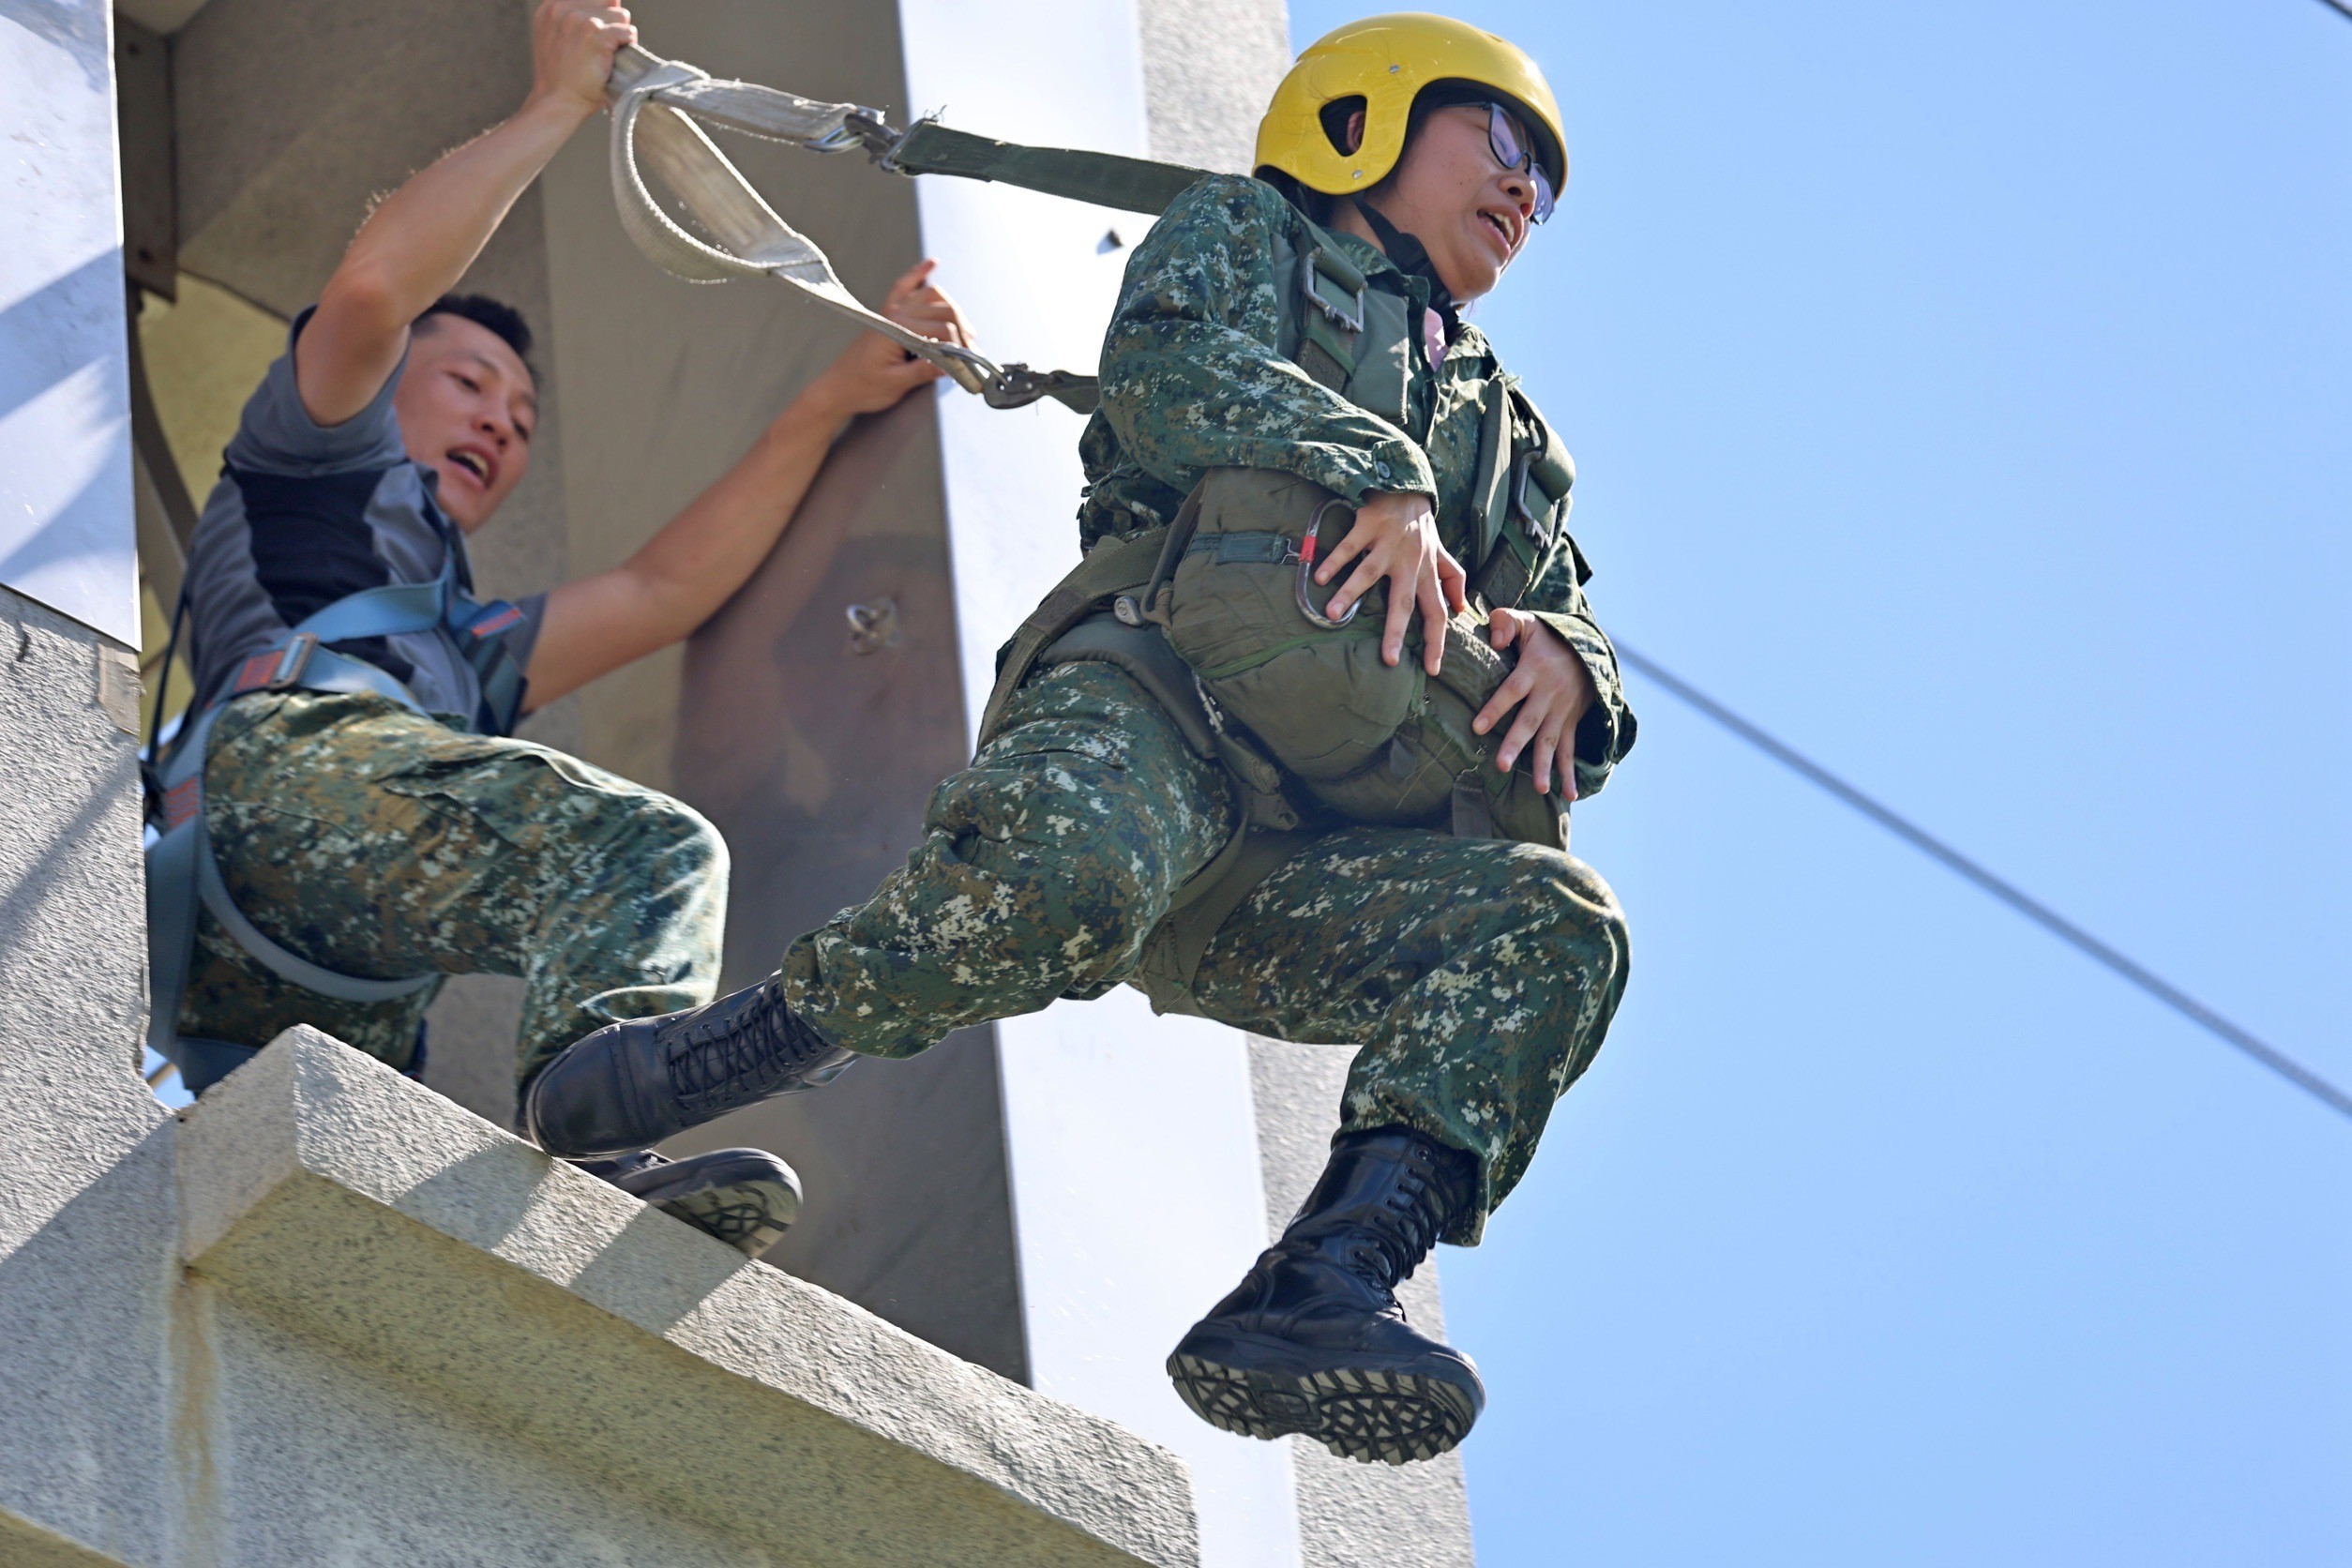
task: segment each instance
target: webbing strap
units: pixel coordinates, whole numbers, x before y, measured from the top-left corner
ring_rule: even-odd
[[[385,981],[345,975],[310,963],[266,937],[237,909],[221,878],[206,833],[203,777],[211,729],[234,697],[257,690],[286,689],[381,695],[422,715],[424,709],[398,680],[372,664],[324,649],[315,633],[289,633],[286,639],[248,657],[222,696],[184,726],[158,775],[161,813],[158,837],[145,851],[150,1009],[148,1046],[176,1062],[177,1021],[192,960],[199,904],[256,960],[287,981],[340,1000],[372,1003],[410,995],[433,982],[433,974]],[[303,623],[307,627],[340,607],[340,600]]]
[[[183,827],[164,831],[144,852],[144,875],[147,925],[150,1012],[146,1040],[148,1047],[169,1059],[191,963],[198,901],[195,890],[194,835]]]
[[[307,633],[324,642],[339,642],[430,630],[444,624],[451,579],[446,567],[441,577],[430,582],[390,584],[354,593],[322,608],[292,629],[297,634]]]
[[[978,731],[979,745],[985,746],[995,735],[1013,695],[1039,655],[1100,601],[1123,591],[1135,589],[1151,578],[1168,531],[1153,529],[1121,539],[1101,541],[1033,612],[1000,655],[998,682],[985,708]]]
[[[393,979],[373,979],[347,975],[309,962],[267,937],[244,915],[228,893],[210,845],[204,812],[200,809],[180,831],[192,835],[191,856],[197,890],[204,906],[245,952],[283,979],[302,988],[335,999],[357,1003],[385,1002],[415,994],[440,978],[437,973]]]
[[[1514,457],[1509,391],[1513,377],[1501,371],[1488,381],[1483,394],[1478,460],[1471,494],[1475,536],[1470,556],[1475,567],[1485,565],[1499,543],[1508,520],[1510,470]]]
[[[1184,553],[1213,555],[1214,564],[1289,565],[1300,561],[1303,542],[1299,537],[1277,533],[1259,532],[1236,532],[1195,536],[1185,548]]]
[[[714,81],[693,66],[663,60],[632,47],[618,54],[607,92],[611,100],[611,173],[623,229],[648,258],[681,279],[707,282],[767,276],[787,283],[816,304],[890,339],[997,407],[1020,407],[1048,395],[1084,415],[1098,401],[1093,378],[1064,371],[1036,372],[1022,365],[1000,366],[972,349],[929,339],[867,309],[840,281],[823,252],[779,217],[694,121],[698,119],[820,151],[839,151],[859,144],[849,125],[853,116],[879,125],[879,117],[853,105],[822,103],[752,83]],[[640,169],[641,156],[711,241],[687,232],[656,203]]]
[[[912,126],[887,155],[884,165],[910,173],[941,173],[1006,184],[1094,204],[1157,216],[1184,191],[1210,173],[1204,170],[1085,150],[1030,146],[1004,143],[949,128],[934,120],[922,120]]]
[[[273,679],[271,668],[281,658],[281,649],[274,648],[250,656],[226,697],[262,689],[291,689],[333,694],[375,693],[424,716],[432,716],[400,680],[372,663],[319,647],[286,679]]]
[[[521,620],[523,612],[506,601],[476,602],[457,588],[455,552],[450,553],[439,577],[431,582],[390,584],[358,592],[327,605],[293,628],[292,639],[307,636],[320,642],[339,642],[444,629],[477,680],[480,713],[468,716],[468,723],[486,723],[491,732],[510,731],[526,685],[523,673],[497,636]],[[274,683],[238,684],[239,692],[268,684],[330,691],[373,690],[421,713],[425,711],[398,681],[385,672],[371,680],[372,666],[320,652],[305,665],[325,678],[279,679]],[[275,656],[287,645],[279,642],[253,658]]]

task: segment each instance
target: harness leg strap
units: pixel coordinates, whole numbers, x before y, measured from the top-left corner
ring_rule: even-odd
[[[283,979],[300,987],[339,1000],[357,1003],[388,1002],[417,993],[439,978],[437,973],[392,979],[371,979],[339,973],[306,960],[266,936],[238,910],[220,877],[201,810],[188,825],[194,834],[192,851],[197,891],[204,906],[248,954]]]

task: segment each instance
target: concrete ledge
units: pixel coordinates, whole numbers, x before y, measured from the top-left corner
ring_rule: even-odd
[[[122,1568],[121,1560],[94,1550],[0,1507],[0,1562],[14,1568]]]
[[[1183,1462],[1125,1430],[956,1359],[837,1297],[738,1253],[569,1168],[314,1030],[294,1029],[183,1114],[177,1168],[184,1259],[230,1301],[362,1360],[597,1479],[795,1564],[1194,1564],[1199,1558],[1190,1481]]]

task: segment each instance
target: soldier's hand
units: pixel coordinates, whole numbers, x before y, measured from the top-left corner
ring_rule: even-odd
[[[560,102],[584,118],[601,109],[614,56],[621,48],[636,41],[637,33],[626,8],[598,0],[543,0],[533,19],[534,82],[530,96],[533,100]]]
[[[1415,492],[1383,492],[1366,496],[1347,535],[1314,573],[1318,583],[1329,583],[1349,562],[1361,557],[1355,569],[1326,604],[1325,614],[1336,620],[1383,579],[1390,582],[1381,656],[1391,667],[1400,663],[1406,630],[1416,608],[1423,618],[1425,669],[1434,676],[1442,661],[1446,621],[1451,612],[1467,607],[1464,569],[1440,542],[1430,497]]]
[[[1500,771],[1508,772],[1532,741],[1531,769],[1539,792],[1547,792],[1556,766],[1560,794],[1569,801],[1576,798],[1574,752],[1578,723],[1596,697],[1589,669],[1562,636],[1532,614],[1506,609],[1494,610],[1489,624],[1489,643],[1499,651],[1515,644],[1520,648],[1515,667],[1472,722],[1473,732],[1485,735],[1516,705],[1518,712],[1494,759]]]

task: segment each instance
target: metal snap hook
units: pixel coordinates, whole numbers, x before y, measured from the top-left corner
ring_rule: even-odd
[[[1319,550],[1319,527],[1325,515],[1334,508],[1354,512],[1344,501],[1334,498],[1322,504],[1312,516],[1298,549],[1298,565],[1295,580],[1295,595],[1298,608],[1311,624],[1323,629],[1341,629],[1352,622],[1363,605],[1361,598],[1351,603],[1345,613],[1336,619],[1325,615],[1313,602],[1309,592],[1314,565]]]

